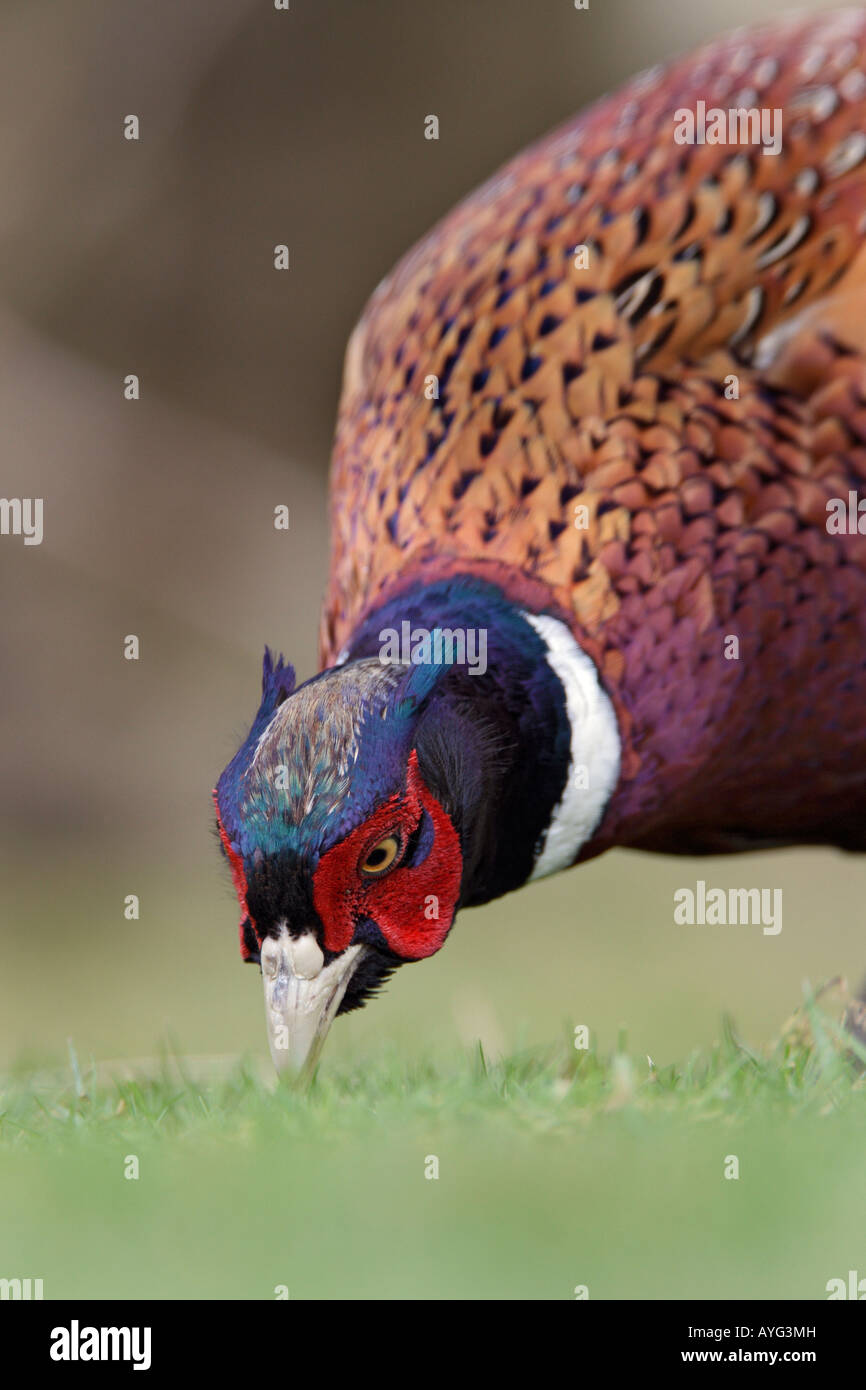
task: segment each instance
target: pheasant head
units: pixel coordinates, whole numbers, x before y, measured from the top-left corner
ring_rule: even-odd
[[[361,1006],[399,964],[428,957],[441,947],[451,926],[460,893],[463,863],[459,830],[459,806],[429,784],[419,763],[419,724],[438,671],[434,666],[383,664],[376,656],[332,668],[295,689],[293,670],[265,653],[262,702],[246,741],[222,775],[214,794],[218,831],[241,906],[241,954],[262,966],[270,1047],[278,1070],[312,1068],[334,1015]]]
[[[376,651],[394,613],[381,610],[341,663],[295,688],[293,670],[265,653],[262,702],[244,744],[221,775],[214,794],[218,831],[240,904],[241,955],[262,967],[270,1049],[278,1070],[311,1071],[334,1016],[361,1006],[399,965],[429,957],[443,946],[459,907],[485,902],[568,863],[590,834],[616,778],[618,760],[617,720],[591,666],[555,618],[539,619],[507,601],[494,587],[478,580],[425,586],[417,600],[425,609],[459,615],[460,626],[407,627],[428,636],[391,659]],[[484,615],[489,664],[474,667],[458,659],[448,639]],[[574,795],[569,784],[577,737],[594,789]],[[567,671],[555,638],[560,627],[580,664]],[[405,596],[399,610],[418,615],[411,596]],[[571,724],[579,705],[579,729]]]

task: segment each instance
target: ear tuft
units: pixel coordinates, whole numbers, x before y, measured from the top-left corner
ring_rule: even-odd
[[[285,663],[282,654],[278,655],[275,662],[271,650],[266,645],[263,659],[262,680],[262,706],[272,711],[279,707],[293,692],[295,687],[295,672],[291,665]]]
[[[400,686],[395,708],[398,715],[408,717],[414,715],[432,691],[437,681],[447,666],[444,657],[441,630],[437,628],[430,635],[430,659],[420,663],[411,665]]]

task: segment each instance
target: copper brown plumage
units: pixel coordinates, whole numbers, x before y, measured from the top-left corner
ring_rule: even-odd
[[[711,850],[802,838],[866,848],[866,762],[862,734],[866,676],[866,536],[827,534],[827,501],[863,491],[866,453],[866,18],[855,10],[739,33],[645,75],[518,157],[443,221],[375,291],[348,348],[332,475],[333,563],[320,640],[323,665],[331,665],[366,615],[418,580],[463,572],[487,576],[527,608],[561,614],[596,663],[617,710],[623,742],[621,784],[583,858],[615,843],[669,850]],[[675,111],[706,106],[781,109],[784,136],[778,156],[751,146],[675,144]],[[724,653],[730,636],[739,640],[739,660]],[[574,526],[578,506],[587,507],[587,526]],[[587,247],[587,267],[576,265],[577,246]]]

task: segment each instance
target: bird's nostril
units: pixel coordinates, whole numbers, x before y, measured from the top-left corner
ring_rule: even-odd
[[[314,936],[310,931],[303,935],[290,941],[289,946],[289,953],[293,972],[302,979],[314,979],[321,971],[324,964],[324,955]]]

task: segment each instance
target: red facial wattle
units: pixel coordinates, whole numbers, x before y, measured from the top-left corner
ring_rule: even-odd
[[[323,854],[314,874],[313,889],[314,905],[325,929],[325,945],[329,951],[341,952],[349,946],[358,922],[367,917],[375,923],[393,951],[404,959],[417,960],[434,954],[443,945],[453,920],[462,877],[462,859],[459,838],[448,815],[423,782],[414,750],[409,757],[406,792],[389,799],[342,841]],[[364,875],[359,868],[372,849],[385,837],[396,832],[404,848],[417,829],[425,812],[432,823],[432,846],[423,861],[415,866],[398,862],[393,870],[379,877]]]
[[[241,918],[239,926],[240,949],[243,960],[248,961],[253,957],[245,937],[245,925],[248,921],[258,936],[254,921],[246,906],[247,890],[247,883],[242,859],[230,842],[220,815],[216,789],[213,794],[219,837],[229,863],[233,885],[241,908]]]

